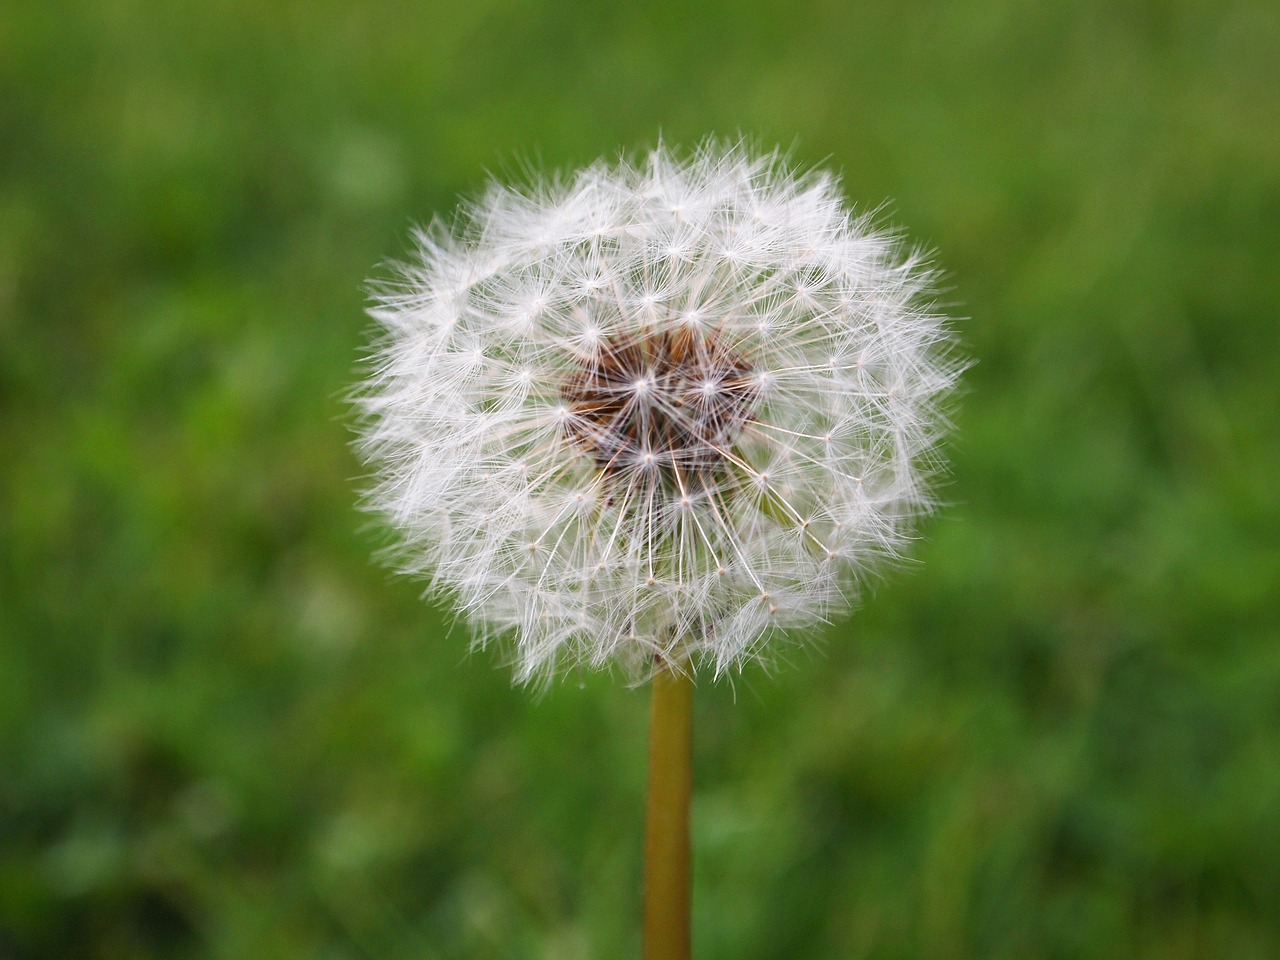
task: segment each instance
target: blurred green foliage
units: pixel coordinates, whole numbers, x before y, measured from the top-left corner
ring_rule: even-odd
[[[637,956],[646,696],[602,676],[573,677],[541,698],[515,689],[490,655],[466,656],[466,630],[368,559],[383,537],[357,513],[344,392],[357,376],[366,275],[407,248],[407,231],[498,173],[569,166],[620,150],[741,132],[842,171],[849,196],[937,250],[974,366],[958,418],[947,510],[925,526],[912,569],[896,571],[815,648],[781,651],[778,667],[698,690],[695,946],[700,958],[1268,958],[1280,955],[1280,311],[1280,7],[1269,0],[943,4],[524,2],[9,0],[0,18],[0,958],[589,958]]]

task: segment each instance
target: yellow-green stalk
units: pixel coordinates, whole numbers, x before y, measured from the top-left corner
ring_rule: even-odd
[[[691,948],[690,922],[691,892],[689,813],[692,779],[692,718],[693,680],[687,672],[668,668],[660,670],[652,680],[652,705],[644,894],[644,960],[689,960]]]

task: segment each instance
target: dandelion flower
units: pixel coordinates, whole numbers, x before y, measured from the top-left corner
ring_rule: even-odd
[[[659,664],[721,673],[765,657],[777,632],[808,628],[842,611],[876,564],[901,552],[915,518],[928,509],[933,450],[946,422],[940,408],[958,372],[946,326],[927,301],[931,277],[921,258],[847,209],[832,175],[792,172],[780,156],[711,142],[685,158],[660,145],[640,162],[596,163],[567,178],[516,188],[495,184],[461,211],[453,229],[438,223],[418,233],[416,256],[377,290],[372,314],[382,330],[362,393],[361,451],[378,476],[368,502],[399,532],[397,562],[451,596],[475,627],[479,644],[507,636],[518,679],[544,678],[567,666],[620,667],[630,676],[648,676]]]

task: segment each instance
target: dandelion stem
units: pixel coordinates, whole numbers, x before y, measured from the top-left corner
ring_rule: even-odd
[[[652,706],[644,893],[644,960],[687,960],[690,956],[690,866],[689,811],[691,784],[692,712],[693,682],[688,674],[668,667],[657,672],[652,682]]]

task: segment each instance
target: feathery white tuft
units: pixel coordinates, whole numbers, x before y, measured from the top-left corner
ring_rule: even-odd
[[[378,474],[367,501],[400,532],[399,564],[453,597],[477,629],[478,643],[513,634],[516,675],[523,682],[571,665],[621,665],[630,676],[645,676],[659,663],[724,672],[763,655],[776,630],[811,627],[845,608],[859,582],[882,559],[899,554],[914,518],[927,510],[931,452],[947,423],[939,407],[960,372],[944,322],[927,305],[930,274],[916,257],[848,211],[830,174],[790,172],[779,157],[710,142],[683,161],[661,145],[640,164],[597,162],[563,182],[537,183],[523,191],[495,184],[461,215],[456,232],[437,223],[418,234],[417,258],[377,291],[372,315],[382,328],[370,376],[360,391],[362,453]]]

